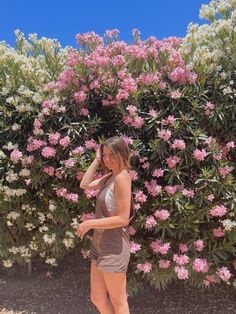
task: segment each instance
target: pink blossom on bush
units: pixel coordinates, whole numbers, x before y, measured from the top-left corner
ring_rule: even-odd
[[[47,158],[51,158],[55,156],[56,154],[56,150],[54,148],[47,146],[43,148],[41,153],[43,157]]]
[[[210,215],[213,217],[222,217],[227,213],[227,209],[224,205],[220,204],[222,205],[217,205],[213,207],[210,211]]]
[[[104,36],[107,37],[111,37],[109,38],[116,37],[119,35],[119,30],[117,29],[113,29],[111,30],[106,30]]]
[[[170,243],[163,243],[163,241],[158,239],[156,240],[151,242],[150,246],[154,253],[159,253],[163,255],[166,255],[168,252],[170,248]]]
[[[188,198],[193,198],[194,196],[194,191],[192,190],[183,189],[182,192],[182,194]]]
[[[235,145],[234,141],[231,141],[227,143],[226,146],[228,149],[232,149],[236,146]]]
[[[158,263],[160,268],[163,269],[167,269],[170,265],[170,261],[168,260],[161,259],[161,261],[160,259]]]
[[[135,201],[139,203],[143,203],[146,202],[147,196],[142,192],[144,191],[138,190],[134,192],[135,197]]]
[[[171,144],[171,148],[175,149],[179,149],[181,150],[185,149],[185,145],[186,146],[184,141],[182,140],[175,139],[172,145]]]
[[[223,229],[219,227],[220,228],[214,228],[213,230],[213,234],[214,236],[219,238],[220,237],[224,237],[225,233]]]
[[[126,107],[126,110],[128,110],[130,114],[135,114],[137,110],[137,107],[133,105],[130,105]]]
[[[84,174],[84,172],[80,171],[76,173],[76,179],[80,181],[82,178]]]
[[[164,172],[160,167],[159,169],[155,169],[152,174],[153,177],[158,177],[156,178],[161,177],[162,177],[164,173]]]
[[[178,99],[182,96],[181,95],[180,91],[176,90],[174,90],[170,92],[170,97],[174,99]]]
[[[155,217],[158,218],[163,221],[168,219],[170,216],[170,214],[168,210],[162,209],[160,210],[156,210],[154,214]]]
[[[89,112],[90,111],[86,108],[82,108],[79,113],[81,116],[88,116]]]
[[[90,198],[89,199],[97,196],[98,192],[98,190],[85,190],[84,192],[86,196],[86,198]]]
[[[143,271],[145,273],[149,273],[152,269],[152,264],[148,262],[143,263],[141,264],[142,263],[137,264],[137,268],[139,271]]]
[[[203,241],[199,239],[200,240],[196,240],[194,243],[195,249],[200,252],[203,250],[204,246],[204,245]]]
[[[153,118],[155,119],[157,116],[157,112],[153,109],[149,111],[149,115]]]
[[[184,267],[176,266],[175,269],[175,273],[177,274],[177,278],[181,280],[185,280],[188,279],[188,270]]]
[[[133,255],[134,254],[141,249],[141,245],[137,243],[136,243],[133,241],[131,241],[130,251]]]
[[[35,129],[37,129],[41,128],[42,124],[41,120],[39,119],[35,119],[33,124]]]
[[[88,213],[84,213],[81,218],[81,220],[82,222],[93,219],[96,219],[95,214],[92,212]]]
[[[58,143],[58,142],[60,138],[60,133],[56,132],[57,133],[53,133],[49,134],[49,143],[53,145],[59,144]]]
[[[206,151],[204,149],[200,150],[199,149],[195,149],[193,152],[193,155],[195,159],[199,161],[203,161],[207,155]]]
[[[207,197],[207,200],[211,202],[213,201],[214,197],[214,195],[213,194],[209,194]]]
[[[173,261],[175,261],[177,265],[183,266],[184,265],[188,264],[189,262],[189,257],[186,255],[185,254],[181,255],[174,254],[173,257]]]
[[[227,282],[230,279],[232,275],[228,269],[229,268],[222,266],[224,267],[218,268],[217,274],[222,280]]]
[[[165,186],[164,189],[168,194],[175,194],[177,191],[177,187],[175,186]]]
[[[188,248],[186,244],[180,243],[179,246],[179,251],[182,253],[184,253],[188,251]]]
[[[92,140],[85,141],[85,147],[88,149],[93,149],[97,147],[97,143],[92,139]]]
[[[14,163],[18,162],[23,155],[19,150],[15,148],[11,153],[10,155],[10,159],[14,162],[16,162]]]
[[[132,226],[128,226],[127,230],[130,236],[137,234],[136,233],[136,231],[134,227]]]
[[[84,102],[86,100],[87,96],[85,92],[83,91],[78,91],[80,92],[76,92],[74,95],[75,101],[78,103]]]
[[[217,282],[217,279],[215,275],[206,275],[206,276],[203,282],[204,286],[208,287],[210,284],[213,284]]]
[[[60,145],[65,148],[69,146],[70,144],[70,140],[69,136],[64,136],[66,137],[61,138],[59,142]]]
[[[149,194],[150,194],[154,197],[161,193],[162,189],[162,186],[158,185],[156,181],[157,180],[151,180],[151,182],[149,182],[145,181],[144,184],[147,189]]]
[[[75,203],[79,202],[78,201],[78,194],[74,193],[69,193],[66,195],[65,196],[66,199]]]
[[[199,272],[205,273],[208,272],[209,268],[209,266],[207,260],[203,258],[196,258],[193,263],[193,267],[194,271]]]
[[[167,163],[169,168],[173,168],[176,167],[177,163],[179,163],[181,159],[177,156],[171,156],[167,158],[166,157],[166,161]]]
[[[28,137],[28,142],[26,150],[29,152],[30,152],[34,151],[38,149],[42,146],[46,145],[46,142],[45,142],[41,140],[33,139],[31,136],[29,139]]]
[[[150,215],[152,216],[148,216],[146,219],[145,224],[145,228],[148,229],[152,228],[157,225],[157,223],[154,217],[155,216]]]
[[[129,170],[129,173],[131,177],[132,181],[136,181],[138,179],[138,175],[136,171],[134,170]]]
[[[67,159],[69,160],[64,160],[63,163],[67,168],[71,168],[72,167],[76,164],[76,160],[72,158]]]
[[[84,148],[81,146],[76,147],[73,151],[72,149],[72,154],[76,154],[81,155],[84,153]]]
[[[166,141],[168,141],[170,139],[171,135],[171,131],[169,130],[162,130],[158,132],[158,137],[163,140]]]
[[[49,176],[53,176],[55,171],[55,168],[52,166],[48,166],[43,168],[43,172],[47,173]]]
[[[229,173],[233,170],[232,167],[226,166],[225,167],[221,167],[218,169],[221,176],[224,178],[229,174],[231,174]]]

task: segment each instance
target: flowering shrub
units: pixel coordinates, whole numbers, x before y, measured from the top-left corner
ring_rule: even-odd
[[[1,172],[0,202],[1,206],[1,254],[4,266],[9,267],[15,262],[27,261],[38,254],[49,264],[56,265],[58,259],[80,242],[74,233],[78,222],[94,217],[94,208],[97,191],[84,191],[79,188],[79,183],[90,162],[94,159],[96,147],[106,138],[116,134],[123,137],[132,151],[132,168],[130,172],[133,182],[133,191],[137,212],[136,218],[128,229],[131,236],[130,289],[135,290],[144,280],[155,287],[164,287],[174,280],[189,280],[191,284],[208,286],[222,281],[231,283],[236,235],[234,218],[236,206],[234,197],[236,189],[235,178],[235,127],[233,122],[235,109],[232,99],[235,90],[232,84],[232,93],[228,94],[222,90],[219,76],[212,77],[214,71],[204,72],[195,62],[189,65],[188,55],[196,53],[192,49],[187,53],[190,40],[188,36],[183,40],[173,37],[160,41],[153,37],[141,42],[138,30],[133,30],[134,44],[128,44],[118,40],[118,30],[108,30],[103,38],[94,33],[79,34],[75,37],[80,46],[78,50],[71,48],[64,50],[54,44],[42,46],[33,38],[33,46],[24,48],[24,52],[14,51],[4,45],[0,48],[12,54],[11,58],[23,58],[20,64],[28,65],[30,73],[14,72],[14,66],[5,56],[0,63],[0,71],[12,73],[16,82],[13,87],[7,77],[1,83],[1,136],[2,148],[0,152]],[[82,251],[84,257],[89,258],[90,233],[84,241]],[[234,72],[224,79],[229,84]],[[208,26],[216,37],[213,24]],[[40,101],[34,101],[35,94],[40,96]],[[222,59],[218,59],[217,67],[221,65]],[[32,81],[34,77],[38,77],[38,81]],[[99,170],[97,177],[103,175]],[[32,71],[31,63],[36,66]]]

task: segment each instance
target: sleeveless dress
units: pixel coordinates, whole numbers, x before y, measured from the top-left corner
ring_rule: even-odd
[[[109,229],[94,229],[93,239],[92,243],[92,247],[90,253],[91,259],[96,261],[96,267],[100,270],[104,272],[126,272],[128,267],[130,256],[130,238],[125,226]],[[117,214],[115,212],[117,208],[115,196],[111,188],[115,180],[115,176],[111,175],[104,184],[99,191],[97,195],[95,215],[97,219],[112,216]]]

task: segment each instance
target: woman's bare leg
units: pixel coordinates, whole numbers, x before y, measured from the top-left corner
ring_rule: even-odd
[[[127,298],[126,283],[126,273],[119,273],[103,272],[104,279],[106,287],[108,291],[110,299],[115,311],[115,314],[130,314],[129,309]]]
[[[99,310],[101,314],[115,314],[114,309],[108,295],[108,293],[103,276],[103,272],[97,269],[95,260],[92,260],[91,267],[90,283],[91,291],[91,300],[98,309]]]

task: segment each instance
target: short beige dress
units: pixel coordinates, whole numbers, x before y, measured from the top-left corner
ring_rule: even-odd
[[[92,243],[92,247],[90,253],[91,259],[96,261],[96,265],[98,269],[104,272],[126,272],[127,270],[130,258],[130,239],[129,235],[127,231],[127,227],[117,227],[119,228],[107,229],[94,229],[93,239]],[[113,185],[115,180],[115,176],[111,174],[101,188],[97,196],[96,205],[95,215],[97,219],[107,217],[114,216],[117,208],[115,196],[112,190]]]

